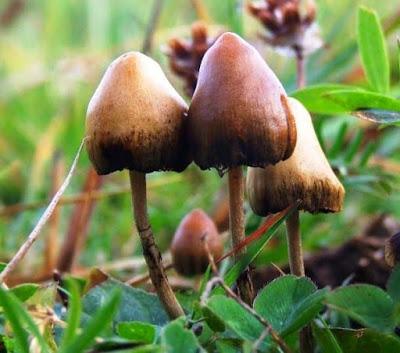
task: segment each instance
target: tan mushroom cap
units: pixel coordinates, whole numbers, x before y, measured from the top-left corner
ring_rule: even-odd
[[[138,52],[129,52],[119,57],[110,64],[99,85],[90,101],[87,112],[86,124],[87,148],[90,159],[99,174],[107,174],[117,170],[127,169],[147,173],[160,170],[182,171],[190,162],[184,140],[184,133],[183,124],[186,119],[187,105],[169,82],[159,65],[152,59]]]
[[[203,237],[206,235],[207,244],[210,252],[216,260],[223,255],[223,240],[211,218],[205,212],[200,209],[195,209],[184,217],[176,231],[171,246],[171,251],[174,267],[178,273],[187,276],[192,276],[198,274],[204,273],[209,263],[208,255],[205,249]]]
[[[268,166],[263,169],[259,168],[249,168],[247,176],[247,191],[250,204],[255,213],[262,216],[280,211],[299,200],[301,201],[300,209],[313,213],[326,212],[339,212],[342,208],[345,192],[344,188],[332,170],[317,139],[310,114],[300,102],[293,98],[289,98],[288,102],[296,121],[297,135],[297,142],[294,152],[288,160],[280,162],[274,166]]]
[[[285,107],[286,94],[280,82],[254,47],[235,34],[231,33],[223,33],[206,53],[201,64],[197,86],[189,109],[188,134],[195,162],[199,165],[201,169],[216,168],[221,170],[241,165],[256,166],[260,167],[286,159],[292,154],[296,141],[296,133],[294,120]]]

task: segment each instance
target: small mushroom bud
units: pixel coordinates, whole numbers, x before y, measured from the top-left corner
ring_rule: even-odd
[[[192,276],[204,273],[209,263],[208,250],[215,260],[222,256],[223,252],[223,240],[211,218],[205,212],[200,209],[196,209],[185,216],[179,225],[175,233],[171,246],[171,251],[174,267],[179,274],[186,276]]]

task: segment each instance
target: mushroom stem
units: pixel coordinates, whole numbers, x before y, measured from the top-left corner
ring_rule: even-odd
[[[305,274],[303,257],[302,248],[302,244],[300,231],[299,220],[299,212],[300,211],[296,210],[287,218],[286,222],[287,236],[290,269],[291,273],[297,276],[304,276]]]
[[[147,208],[146,181],[146,174],[130,170],[129,174],[132,191],[132,199],[134,211],[134,217],[136,225],[140,238],[143,250],[143,254],[149,270],[149,274],[158,296],[166,311],[172,320],[184,314],[183,310],[178,302],[172,289],[168,281],[162,262],[161,254],[155,242],[148,217]]]
[[[233,249],[245,239],[243,201],[244,203],[244,187],[242,167],[238,166],[230,169],[228,173],[229,185],[229,193],[230,227]],[[237,283],[242,300],[246,302],[248,305],[252,305],[253,297],[253,289],[248,270],[246,270],[238,279]],[[245,252],[245,247],[241,251],[236,254],[236,261],[239,261],[241,255]]]

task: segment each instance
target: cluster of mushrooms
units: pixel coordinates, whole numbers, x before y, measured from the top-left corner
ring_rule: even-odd
[[[256,214],[263,216],[285,209],[300,200],[299,209],[311,212],[337,212],[342,208],[344,189],[332,170],[318,142],[309,113],[296,99],[288,98],[282,85],[255,48],[235,34],[227,32],[220,36],[206,53],[201,63],[197,85],[189,107],[172,86],[158,64],[152,59],[138,52],[128,52],[111,63],[89,103],[86,122],[87,149],[90,159],[98,173],[102,175],[128,168],[132,190],[134,217],[152,282],[161,301],[172,319],[184,314],[170,286],[162,264],[161,254],[155,243],[147,213],[146,174],[156,171],[170,171],[181,172],[193,161],[203,170],[212,168],[228,173],[230,213],[230,231],[233,247],[244,240],[244,183],[243,166],[248,166],[247,179],[247,193],[251,207]],[[203,252],[203,260],[193,263],[193,255],[202,245],[199,239],[205,236],[210,250],[217,259],[223,251],[215,226],[204,212],[196,209],[182,220],[173,240],[172,249],[175,266],[181,273],[189,274],[189,267],[200,273],[208,264],[207,254]],[[292,271],[303,276],[298,210],[290,218],[287,224]],[[239,279],[237,285],[242,299],[251,304],[251,281],[245,273]]]

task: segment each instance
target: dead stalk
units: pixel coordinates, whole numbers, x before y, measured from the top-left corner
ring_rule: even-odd
[[[37,239],[41,231],[46,223],[53,213],[63,193],[64,193],[70,182],[77,165],[79,158],[81,152],[87,138],[84,138],[81,143],[78,150],[71,167],[63,183],[40,218],[36,225],[20,248],[1,273],[0,276],[0,283],[3,283],[12,271],[14,271],[18,264],[24,257],[34,243]]]

